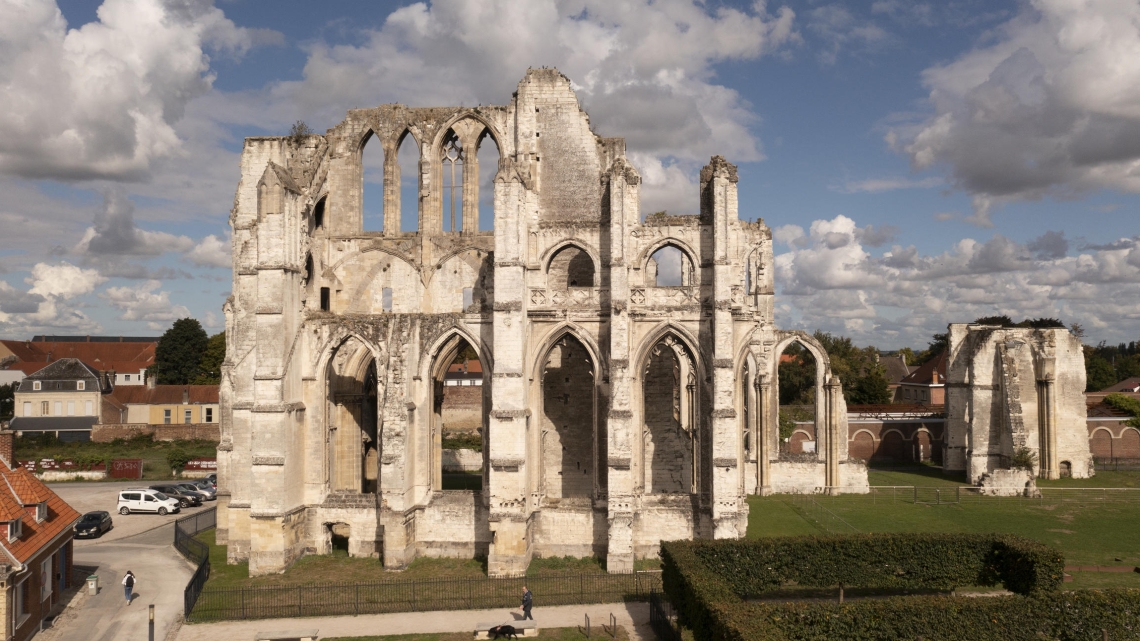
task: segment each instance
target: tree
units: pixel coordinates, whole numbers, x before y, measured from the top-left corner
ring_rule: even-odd
[[[155,363],[153,368],[157,373],[157,383],[181,385],[188,384],[197,377],[201,361],[208,345],[208,337],[198,321],[190,318],[176,320],[171,328],[160,338],[155,351]]]
[[[916,366],[922,364],[917,361],[917,355],[910,347],[904,347],[897,351],[903,357],[905,365],[912,366]]]
[[[784,405],[809,405],[814,403],[816,365],[814,358],[810,352],[797,343],[793,343],[783,353],[793,357],[785,362],[782,358],[778,365],[779,375],[779,404]]]
[[[1086,334],[1086,331],[1082,325],[1075,322],[1070,325],[1070,331],[1074,336],[1083,341]]]
[[[1114,368],[1117,382],[1133,377],[1140,377],[1140,355],[1134,355],[1128,356],[1121,356],[1117,357]]]
[[[933,335],[928,347],[917,355],[915,365],[921,365],[934,358],[944,351],[947,351],[949,347],[949,332]]]
[[[19,383],[10,384],[0,385],[0,418],[6,419],[11,418],[14,414],[14,393]]]
[[[1085,362],[1087,383],[1086,391],[1092,392],[1104,389],[1116,383],[1116,373],[1111,363],[1096,353],[1086,354]]]
[[[208,339],[207,346],[200,361],[198,375],[190,382],[201,385],[216,385],[221,383],[221,367],[226,355],[226,341],[224,332],[219,332]]]

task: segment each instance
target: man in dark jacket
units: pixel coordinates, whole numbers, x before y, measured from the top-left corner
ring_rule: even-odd
[[[524,620],[534,620],[531,614],[531,610],[533,605],[533,596],[530,590],[525,585],[523,586],[522,603],[521,608],[524,614]]]

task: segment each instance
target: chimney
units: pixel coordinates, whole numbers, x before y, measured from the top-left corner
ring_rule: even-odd
[[[182,396],[182,404],[184,405],[188,405],[189,403],[189,393],[188,388],[184,388]]]
[[[5,429],[0,431],[0,457],[9,468],[13,468],[14,440],[14,432]]]
[[[939,384],[939,372],[936,366],[935,368],[932,369],[932,379],[931,383],[935,385]]]
[[[155,379],[156,375],[148,370],[144,372],[147,388],[153,390],[155,387]]]

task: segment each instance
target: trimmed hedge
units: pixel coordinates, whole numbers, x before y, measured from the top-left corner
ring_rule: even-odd
[[[927,641],[1037,641],[1048,639],[1100,641],[1103,628],[1112,640],[1140,638],[1140,589],[1115,589],[1102,591],[1055,592],[1033,596],[977,597],[901,597],[844,603],[794,604],[775,605],[748,603],[718,610],[725,619],[716,638],[726,641],[819,641],[839,639],[858,641],[892,641],[898,639],[923,639]],[[697,639],[709,638],[693,630]]]
[[[788,584],[822,588],[842,585],[860,588],[919,589],[947,589],[968,585],[1001,585],[1046,604],[1062,583],[1064,559],[1059,552],[1034,541],[1008,535],[912,534],[863,534],[833,537],[790,537],[750,540],[662,542],[663,589],[677,610],[680,622],[693,630],[697,641],[835,638],[897,638],[893,636],[850,636],[844,631],[809,632],[824,622],[844,619],[823,605],[771,606],[742,601]],[[975,600],[941,597],[905,597],[853,603],[842,607],[859,609],[850,625],[853,631],[867,621],[881,620],[875,608],[893,608],[910,614],[883,614],[901,622],[913,620],[913,625],[948,626],[953,631],[958,611],[973,612]],[[987,620],[1001,619],[1001,608],[1022,609],[1033,600],[1022,596],[992,601],[1006,604],[976,615]],[[1140,604],[1140,592],[1130,597]],[[947,638],[974,638],[955,634]]]

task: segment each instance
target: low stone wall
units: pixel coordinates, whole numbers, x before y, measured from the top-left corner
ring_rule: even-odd
[[[220,425],[215,423],[205,424],[184,424],[156,425],[133,423],[126,424],[97,424],[92,426],[91,441],[105,443],[121,438],[126,439],[145,434],[153,435],[156,441],[203,440],[220,442]]]
[[[825,464],[821,462],[774,461],[769,464],[773,482],[770,491],[774,493],[801,494],[823,493],[825,489]],[[841,481],[840,492],[845,493],[864,494],[870,492],[866,465],[856,461],[846,461],[839,464],[839,476]]]

